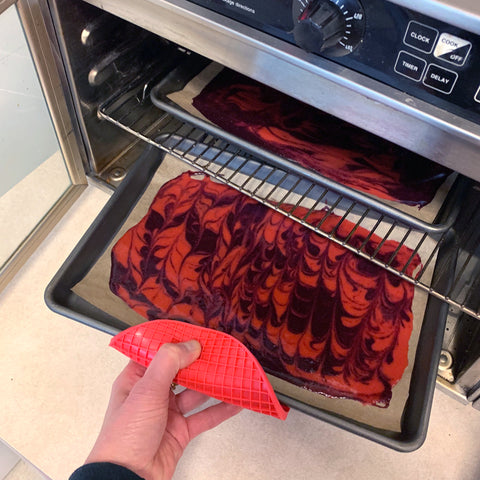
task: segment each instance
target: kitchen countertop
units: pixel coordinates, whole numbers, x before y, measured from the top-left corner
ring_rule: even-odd
[[[43,295],[46,286],[108,198],[108,193],[90,185],[80,199],[6,289],[0,295],[0,315],[2,332],[0,336],[0,387],[3,393],[0,399],[0,437],[53,480],[66,479],[73,470],[83,462],[97,435],[108,400],[111,384],[126,363],[125,357],[108,347],[109,336],[51,312],[44,304]],[[361,480],[370,478],[476,480],[480,479],[480,412],[451,398],[437,388],[432,411],[429,431],[425,444],[413,453],[398,453],[295,411],[291,411],[285,422],[246,411],[192,441],[179,465],[175,478],[200,480],[221,478],[240,479],[351,479]]]

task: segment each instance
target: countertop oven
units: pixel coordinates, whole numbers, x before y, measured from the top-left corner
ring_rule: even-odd
[[[423,440],[435,382],[460,400],[480,409],[480,157],[480,7],[456,1],[364,0],[277,1],[173,0],[98,1],[94,0],[20,0],[17,5],[48,101],[65,158],[97,186],[122,192],[122,199],[116,207],[127,209],[124,198],[142,192],[130,178],[148,177],[138,159],[151,167],[144,151],[163,152],[202,171],[303,224],[427,293],[432,304],[426,335],[437,337],[422,361],[427,365],[418,380],[424,383],[415,419],[419,423],[409,434],[392,436],[331,414],[319,417],[401,451],[418,448]],[[411,209],[403,209],[304,168],[264,146],[255,145],[179,107],[170,97],[211,65],[230,70],[272,88],[311,107],[408,151],[456,173],[440,212],[428,221]],[[285,199],[294,194],[299,206],[307,198],[329,203],[329,214],[342,209],[345,218],[355,214],[359,224],[370,219],[384,238],[397,237],[396,228],[402,232],[401,240],[417,252],[430,245],[422,260],[425,270],[429,264],[436,264],[433,277],[399,268],[375,251],[352,245],[334,229],[327,231],[311,224],[293,208],[287,213],[263,188],[266,184],[283,191]],[[92,237],[86,239],[65,266],[47,290],[47,302],[57,311],[112,333],[126,327],[119,321],[95,321],[95,312],[74,296],[67,284],[81,273],[79,267],[86,248],[93,248]],[[290,404],[312,414],[316,413],[292,400]],[[99,235],[97,223],[90,235]],[[106,214],[117,215],[112,205]]]

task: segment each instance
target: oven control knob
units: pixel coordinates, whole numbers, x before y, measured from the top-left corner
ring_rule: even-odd
[[[297,45],[309,52],[335,57],[346,55],[354,51],[363,39],[365,27],[365,15],[362,5],[356,0],[294,0],[293,7],[294,28],[293,33]]]

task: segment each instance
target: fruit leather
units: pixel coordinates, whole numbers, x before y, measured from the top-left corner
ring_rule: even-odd
[[[414,286],[300,224],[227,186],[216,182],[202,174],[186,172],[161,187],[145,217],[135,226],[128,230],[112,249],[110,289],[145,319],[170,318],[226,332],[241,341],[256,357],[267,372],[296,385],[332,397],[348,398],[380,407],[388,406],[394,385],[399,381],[408,363],[408,344],[413,322],[412,305]],[[391,262],[391,266],[412,276],[421,262],[419,255],[391,240],[383,241],[363,228],[322,211],[312,211],[307,220],[327,232],[336,231],[336,236],[369,253],[375,252],[380,261]],[[289,212],[293,206],[281,205]],[[307,211],[297,211],[303,218]]]
[[[446,168],[383,139],[301,102],[256,81],[228,69],[223,69],[192,100],[193,107],[211,122],[229,133],[280,156],[289,159],[334,181],[381,199],[394,201],[405,205],[422,207],[432,202],[439,188],[452,172]]]

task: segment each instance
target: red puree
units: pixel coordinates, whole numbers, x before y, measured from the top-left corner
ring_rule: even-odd
[[[404,204],[421,207],[431,202],[440,186],[451,171],[439,165],[336,118],[313,108],[275,90],[230,70],[224,69],[193,100],[193,106],[209,120],[221,128],[257,146],[267,149],[284,158],[288,158],[309,169],[315,170],[324,176],[343,184],[380,198],[396,201]]]
[[[378,406],[388,406],[392,388],[400,379],[407,365],[408,343],[412,328],[413,286],[281,214],[228,187],[200,174],[185,173],[163,185],[145,217],[119,240],[112,252],[111,290],[146,319],[169,318],[183,320],[229,333],[245,344],[258,359],[266,371],[292,383],[329,396],[350,398]],[[387,261],[394,255],[399,243],[394,241],[386,241],[380,248],[378,258]],[[414,252],[402,245],[396,255],[392,265],[403,267]],[[370,232],[358,227],[348,242],[360,247]],[[353,223],[343,220],[337,231],[338,236],[345,239],[353,229]],[[340,218],[332,214],[320,228],[328,232],[335,228]],[[373,234],[366,244],[366,251],[374,252],[382,239]],[[325,211],[314,211],[308,220],[317,225],[325,216]],[[421,262],[416,254],[405,271],[410,275]]]

